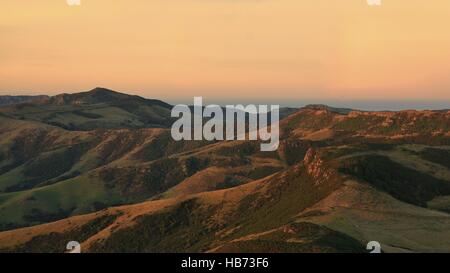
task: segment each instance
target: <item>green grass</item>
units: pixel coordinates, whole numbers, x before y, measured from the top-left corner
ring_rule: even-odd
[[[106,189],[101,182],[89,177],[82,176],[52,185],[34,189],[6,194],[0,194],[0,211],[2,215],[0,219],[0,226],[9,226],[13,225],[18,226],[34,225],[51,221],[59,220],[68,216],[91,212],[99,209],[98,205],[100,202],[109,206],[121,204],[124,200],[118,192],[113,189]]]
[[[303,209],[313,204],[341,185],[332,178],[320,187],[314,186],[313,182],[307,175],[297,176],[291,172],[285,180],[280,181],[280,177],[274,177],[266,194],[258,193],[252,194],[241,200],[239,204],[226,218],[225,222],[215,222],[210,219],[221,211],[222,205],[211,205],[200,202],[196,199],[191,199],[183,202],[174,207],[149,215],[140,217],[135,225],[117,231],[105,240],[94,245],[92,251],[97,252],[193,252],[206,251],[214,240],[217,232],[224,229],[228,229],[239,226],[238,230],[225,239],[229,240],[275,228],[288,223]],[[326,244],[331,244],[330,240]]]
[[[330,177],[319,187],[315,186],[313,180],[306,172],[304,166],[300,166],[296,173],[292,169],[285,173],[274,176],[271,180],[272,182],[268,191],[270,195],[266,195],[259,193],[249,195],[240,202],[240,206],[237,210],[238,216],[236,225],[242,225],[242,228],[233,235],[234,238],[248,234],[261,232],[289,222],[293,216],[322,199],[330,193],[341,186],[341,181],[336,177]]]
[[[438,196],[450,195],[450,182],[438,179],[428,174],[404,166],[396,162],[392,161],[389,157],[377,155],[369,155],[365,156],[357,157],[341,160],[340,172],[351,175],[369,183],[378,189],[388,193],[399,200],[419,206],[425,207],[427,202]]]
[[[440,196],[435,198],[427,203],[427,206],[431,209],[433,209],[443,211],[449,213],[450,213],[450,195],[448,196]]]
[[[317,252],[324,253],[330,252],[347,253],[362,253],[366,251],[363,245],[357,240],[343,233],[335,231],[325,227],[310,223],[300,222],[287,224],[286,228],[290,231],[285,233],[283,228],[271,232],[267,234],[261,235],[256,239],[239,241],[225,244],[224,246],[219,248],[217,252],[236,253],[313,253]]]
[[[430,148],[426,148],[420,152],[419,153],[420,156],[426,160],[430,161],[437,164],[444,166],[450,170],[450,150],[444,149]]]

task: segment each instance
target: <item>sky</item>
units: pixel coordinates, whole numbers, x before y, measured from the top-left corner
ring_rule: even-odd
[[[65,0],[2,0],[0,4],[0,94],[53,94],[83,91],[99,86],[147,97],[173,100],[185,100],[194,96],[203,96],[213,100],[241,100],[326,101],[430,101],[450,105],[450,0],[382,0],[382,6],[369,6],[365,0],[107,0],[81,0],[81,6],[69,6]]]

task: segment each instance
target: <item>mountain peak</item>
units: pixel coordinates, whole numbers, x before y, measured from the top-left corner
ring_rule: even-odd
[[[68,104],[73,105],[92,104],[110,102],[114,102],[134,97],[136,96],[133,96],[121,93],[105,88],[101,87],[97,87],[91,90],[83,92],[70,94],[65,93],[51,97],[50,103],[59,105]]]
[[[91,90],[86,92],[87,93],[104,93],[119,94],[123,94],[116,91],[114,91],[110,89],[102,87],[96,87]],[[123,95],[125,95],[124,93]]]

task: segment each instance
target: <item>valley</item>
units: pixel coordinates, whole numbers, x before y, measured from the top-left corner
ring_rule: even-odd
[[[450,243],[442,238],[450,238],[450,111],[425,111],[369,112],[315,105],[286,110],[280,122],[280,143],[278,151],[260,152],[260,141],[174,141],[170,134],[170,105],[158,100],[149,100],[101,88],[97,88],[87,92],[61,95],[0,107],[0,252],[64,252],[66,243],[71,240],[79,241],[84,252],[365,252],[367,241],[379,241],[384,252],[450,252]]]

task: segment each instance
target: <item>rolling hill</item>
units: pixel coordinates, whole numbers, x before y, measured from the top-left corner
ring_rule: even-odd
[[[171,123],[170,115],[171,105],[158,100],[151,100],[136,96],[127,95],[103,88],[96,88],[86,92],[71,94],[63,94],[25,103],[11,105],[0,109],[0,114],[11,118],[32,121],[36,121],[73,131],[87,131],[97,129],[142,128],[153,128],[168,127]]]
[[[280,124],[280,148],[275,152],[259,152],[259,142],[249,141],[172,141],[168,127],[170,106],[164,103],[97,88],[89,92],[60,95],[36,102],[0,108],[0,221],[0,252],[64,252],[66,243],[71,240],[81,241],[83,251],[99,252],[364,252],[368,241],[380,241],[385,252],[450,252],[450,243],[442,239],[450,237],[450,111],[367,112],[313,105],[287,112]],[[73,119],[73,111],[98,114],[101,109],[109,109],[100,118],[90,117]],[[115,119],[118,109],[132,116],[133,125]]]

